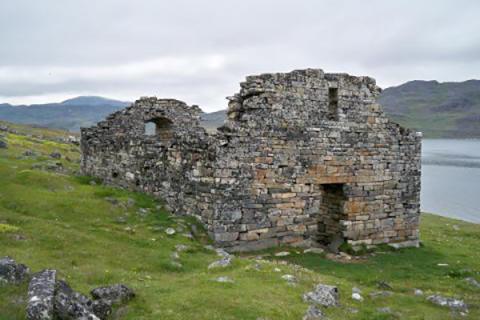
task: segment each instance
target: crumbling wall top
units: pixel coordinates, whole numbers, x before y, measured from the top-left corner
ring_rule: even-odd
[[[270,73],[247,77],[245,81],[240,84],[241,88],[237,94],[229,98],[228,118],[225,124],[224,128],[235,131],[256,130],[269,130],[283,128],[294,128],[317,127],[323,126],[328,122],[345,122],[362,124],[366,122],[365,116],[370,113],[369,106],[376,103],[376,99],[381,91],[372,77],[358,77],[340,73],[325,73],[320,69],[306,69],[304,70],[297,70],[287,73]],[[381,109],[378,105],[379,115],[381,115]]]

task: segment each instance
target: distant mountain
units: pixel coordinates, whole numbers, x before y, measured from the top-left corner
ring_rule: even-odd
[[[403,125],[423,132],[425,137],[440,138],[480,138],[480,80],[470,80],[463,82],[450,82],[440,83],[436,81],[416,81],[408,82],[399,86],[387,88],[383,91],[379,101],[384,107],[384,109],[394,120]]]
[[[128,106],[129,102],[120,101],[108,99],[102,97],[88,96],[82,96],[57,103],[14,106],[7,104],[0,104],[0,119],[15,123],[30,124],[46,127],[63,129],[73,131],[78,131],[81,126],[89,126],[103,119],[111,113]]]
[[[379,100],[387,114],[395,121],[405,126],[424,133],[424,137],[435,138],[480,138],[480,80],[471,80],[463,82],[450,82],[440,83],[436,81],[422,81],[414,80],[398,86],[385,89],[382,93]],[[78,131],[81,126],[89,126],[103,119],[109,114],[127,106],[129,102],[113,100],[100,97],[83,96],[63,101],[65,102],[25,106],[12,106],[8,104],[0,104],[0,119],[12,122]],[[226,109],[214,112],[201,114],[201,123],[210,131],[222,125],[226,116]]]
[[[214,130],[222,125],[226,117],[226,109],[218,111],[209,113],[205,113],[201,115],[201,125],[207,129],[209,131],[214,131]]]

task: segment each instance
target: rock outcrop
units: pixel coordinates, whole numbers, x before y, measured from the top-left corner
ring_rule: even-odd
[[[55,292],[56,274],[56,270],[51,270],[47,269],[33,275],[28,288],[27,318],[29,320],[49,320],[53,319],[54,313],[54,302]]]
[[[339,305],[339,292],[337,287],[323,284],[317,284],[313,291],[305,293],[303,296],[303,301],[326,307],[337,306]]]
[[[16,261],[9,257],[4,257],[0,259],[0,283],[5,282],[11,284],[18,284],[28,278],[30,272],[28,267],[23,264],[18,264]]]
[[[73,290],[65,281],[57,279],[57,270],[46,269],[32,275],[28,288],[28,298],[26,310],[26,320],[106,320],[112,312],[112,306],[126,303],[136,296],[134,291],[123,284],[118,284],[96,288],[91,291],[93,299]],[[18,284],[29,277],[29,268],[25,265],[16,263],[11,257],[5,257],[0,260],[0,282],[4,282],[8,284]]]

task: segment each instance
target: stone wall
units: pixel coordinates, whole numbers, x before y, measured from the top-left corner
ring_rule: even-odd
[[[208,135],[199,124],[200,108],[175,100],[143,98],[94,127],[82,130],[82,169],[85,173],[99,177],[108,183],[150,193],[164,199],[177,214],[194,215],[202,221],[217,244],[233,250],[250,250],[285,244],[309,246],[347,241],[352,245],[390,243],[402,245],[418,245],[421,136],[388,120],[376,100],[380,90],[371,78],[325,73],[321,70],[309,69],[283,73],[249,76],[241,85],[240,92],[229,98],[228,118],[215,134]],[[168,128],[157,128],[161,134],[145,135],[145,122],[168,123]]]

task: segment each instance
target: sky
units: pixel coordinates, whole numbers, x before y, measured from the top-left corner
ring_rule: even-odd
[[[287,72],[295,69],[320,68],[327,72],[343,72],[374,77],[381,87],[395,86],[411,80],[461,81],[480,77],[480,1],[476,0],[290,0],[173,0],[95,0],[0,0],[0,103],[25,104],[62,101],[80,95],[97,95],[128,101],[144,96],[181,99],[189,104],[198,104],[205,112],[227,108],[226,98],[239,90],[239,83],[248,75],[269,72]]]

